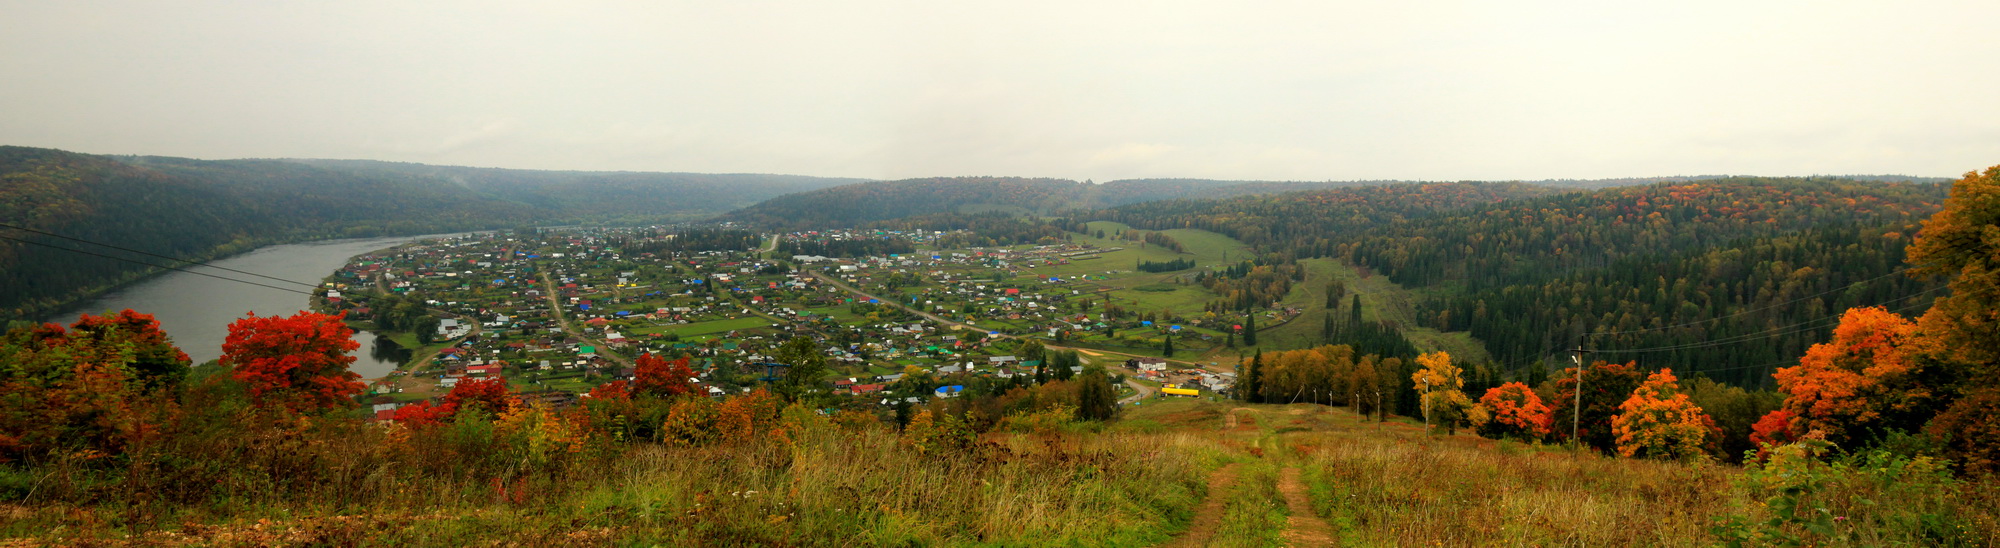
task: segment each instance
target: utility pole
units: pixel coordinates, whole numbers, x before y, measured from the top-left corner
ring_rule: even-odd
[[[1386,421],[1386,416],[1382,406],[1382,393],[1378,386],[1375,391],[1375,397],[1378,430],[1379,432],[1382,423]]]
[[[1584,366],[1582,360],[1583,355],[1591,351],[1584,348],[1587,335],[1579,336],[1579,345],[1574,351],[1572,358],[1576,371],[1572,421],[1572,434],[1570,439],[1573,445],[1579,442],[1578,437],[1580,418],[1580,398],[1582,390],[1582,383]]]
[[[1425,431],[1427,435],[1431,434],[1431,424],[1430,403],[1427,396],[1429,392],[1428,387],[1428,376],[1424,382],[1424,389],[1420,396],[1421,407],[1426,423]]]

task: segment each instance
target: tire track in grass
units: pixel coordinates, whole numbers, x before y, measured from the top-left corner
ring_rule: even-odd
[[[1288,526],[1284,538],[1289,546],[1299,547],[1318,546],[1331,546],[1335,544],[1331,529],[1327,523],[1315,516],[1312,510],[1306,489],[1300,479],[1301,469],[1297,467],[1288,467],[1283,469],[1280,475],[1278,487],[1285,499],[1289,508]]]
[[[1223,518],[1225,505],[1237,479],[1237,470],[1241,463],[1231,463],[1213,472],[1209,478],[1207,497],[1197,510],[1190,528],[1171,541],[1160,545],[1168,547],[1199,547],[1208,545],[1220,526]]]

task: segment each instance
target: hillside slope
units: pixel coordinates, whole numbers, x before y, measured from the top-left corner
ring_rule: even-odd
[[[1333,257],[1428,295],[1415,310],[1415,323],[1445,331],[1469,331],[1483,341],[1501,364],[1514,367],[1567,362],[1565,351],[1587,333],[1603,359],[1639,362],[1742,384],[1765,382],[1772,367],[1796,360],[1812,342],[1824,339],[1841,309],[1882,304],[1897,310],[1920,306],[1939,283],[1897,275],[1903,247],[1919,220],[1939,210],[1947,185],[1826,178],[1750,178],[1744,177],[1532,195],[1531,191],[1508,196],[1480,186],[1408,185],[1317,191],[1217,200],[1185,200],[1128,205],[1092,215],[1149,229],[1200,228],[1227,234],[1267,251],[1301,257]]]
[[[561,213],[579,220],[602,224],[641,223],[702,218],[754,204],[778,196],[835,186],[866,182],[862,179],[760,174],[725,174],[636,172],[551,171],[450,166],[359,160],[284,160],[290,162],[341,170],[367,176],[421,178],[451,183],[466,190]]]

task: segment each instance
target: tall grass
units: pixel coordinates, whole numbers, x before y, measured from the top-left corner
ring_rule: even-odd
[[[783,434],[703,447],[600,444],[547,461],[526,460],[489,421],[474,415],[413,438],[406,430],[336,420],[250,426],[193,436],[121,465],[76,461],[0,472],[0,535],[66,545],[132,537],[149,542],[211,544],[318,542],[448,546],[497,540],[534,544],[584,542],[683,545],[914,546],[947,545],[1143,545],[1165,540],[1188,522],[1222,453],[1187,433],[996,435],[970,448],[925,452],[908,447],[889,427],[841,428],[822,418],[807,418]],[[18,485],[57,475],[34,493]]]

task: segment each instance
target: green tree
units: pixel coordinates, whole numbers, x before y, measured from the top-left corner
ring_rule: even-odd
[[[825,357],[813,340],[806,336],[796,336],[781,345],[773,354],[778,363],[789,365],[785,374],[776,384],[776,391],[788,401],[795,402],[803,399],[809,401],[818,395],[821,388],[820,384],[826,372]]]
[[[1115,393],[1107,374],[1102,367],[1092,365],[1077,380],[1077,398],[1078,402],[1077,417],[1083,420],[1108,420],[1115,417],[1118,411]]]
[[[1258,345],[1257,328],[1255,318],[1257,314],[1253,313],[1247,316],[1244,326],[1244,343],[1249,346],[1254,346]]]
[[[1046,359],[1046,352],[1045,347],[1039,340],[1031,338],[1024,338],[1015,351],[1019,354],[1019,359],[1025,361],[1041,361]]]
[[[1162,347],[1163,353],[1165,357],[1173,357],[1175,350],[1172,338],[1172,334],[1168,333],[1163,338]]]
[[[1249,403],[1261,403],[1262,399],[1260,393],[1261,385],[1259,360],[1263,354],[1260,350],[1255,356],[1244,362],[1243,369],[1236,389],[1237,399]]]
[[[1074,369],[1080,362],[1077,353],[1070,351],[1053,353],[1049,366],[1053,377],[1058,380],[1067,381],[1073,378],[1076,373]]]

